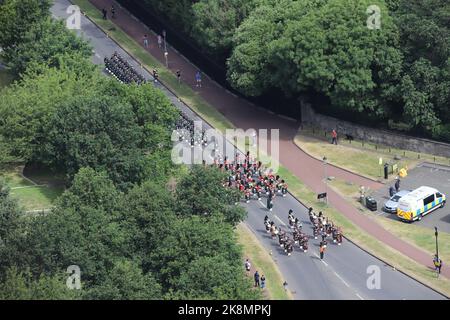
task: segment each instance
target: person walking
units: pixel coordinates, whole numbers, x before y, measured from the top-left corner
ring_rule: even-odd
[[[159,77],[158,72],[156,68],[152,70],[154,71],[153,72],[154,82],[157,83],[158,81],[158,75]]]
[[[441,272],[442,262],[442,261],[437,255],[435,255],[433,261],[435,268],[436,273],[437,271],[437,275],[438,277]]]
[[[176,76],[179,84],[181,83],[181,71],[178,69],[176,72]]]
[[[261,279],[261,289],[264,289],[265,287],[265,282],[266,280],[264,275],[262,275],[260,281]]]
[[[201,87],[201,81],[202,83],[201,75],[200,71],[197,71],[195,77],[196,83],[196,87]]]
[[[103,19],[106,20],[107,20],[107,11],[104,7],[102,10]]]
[[[398,176],[397,175],[396,180],[395,185],[394,185],[396,192],[399,192],[400,188],[400,180]]]
[[[324,256],[325,250],[325,244],[324,246],[323,242],[321,242],[319,250],[320,254],[320,258],[322,261]]]
[[[112,18],[115,18],[115,15],[116,11],[114,5],[113,6],[112,4],[111,11]]]
[[[335,129],[333,129],[331,134],[332,138],[332,142],[330,143],[337,145],[337,133]]]
[[[250,264],[249,259],[246,259],[245,266],[246,271],[249,272],[251,269],[251,262]]]
[[[148,37],[146,33],[143,38],[144,47],[148,48]]]
[[[158,47],[161,49],[162,45],[162,39],[161,34],[160,36],[158,33],[157,38]]]
[[[256,271],[254,275],[255,287],[259,287],[260,285],[260,277],[258,271]]]

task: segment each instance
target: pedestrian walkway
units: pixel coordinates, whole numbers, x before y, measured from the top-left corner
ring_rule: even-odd
[[[176,70],[182,70],[183,77],[182,81],[191,86],[201,97],[225,116],[237,127],[246,130],[251,128],[258,129],[280,129],[280,163],[294,174],[316,193],[324,192],[326,188],[324,182],[324,171],[322,162],[307,154],[294,144],[293,140],[299,127],[299,123],[278,116],[262,109],[245,100],[234,95],[207,77],[203,76],[201,87],[196,87],[195,75],[198,69],[172,48],[168,45],[168,64],[170,69],[175,74]],[[432,257],[427,253],[393,235],[371,219],[359,213],[357,209],[335,192],[329,188],[327,190],[329,203],[356,225],[366,232],[392,248],[425,266],[433,268]],[[149,44],[145,49],[162,63],[166,63],[163,49],[158,47],[157,35],[149,30],[116,2],[111,0],[90,0],[90,2],[100,10],[104,8],[111,8],[113,2],[116,8],[116,18],[111,21],[142,45],[142,38],[144,34],[148,34]],[[380,183],[352,173],[334,166],[328,166],[328,175],[347,181],[350,181],[357,185],[361,185],[375,189],[382,187]],[[444,264],[442,271],[443,275],[450,279],[450,269]]]

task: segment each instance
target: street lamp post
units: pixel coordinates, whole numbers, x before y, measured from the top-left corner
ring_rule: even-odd
[[[166,32],[164,29],[162,32],[164,40],[164,48],[165,52],[167,52],[166,37]]]
[[[168,67],[168,53],[166,50],[164,53],[166,64],[167,69]]]
[[[435,229],[436,247],[436,253],[437,259],[439,259],[438,248],[438,232],[437,227],[434,227]]]
[[[325,185],[325,191],[326,195],[325,200],[326,198],[326,203],[328,203],[327,185],[327,159],[324,155],[323,160],[324,171]]]

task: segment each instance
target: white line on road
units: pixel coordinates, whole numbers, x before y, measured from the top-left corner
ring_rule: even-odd
[[[328,265],[322,258],[321,260],[318,254],[316,253],[314,253],[315,256],[320,259],[321,262],[325,264],[327,267]]]
[[[363,296],[362,298],[357,292],[356,295],[360,300],[364,300]]]
[[[334,273],[347,287],[351,287],[346,282],[341,276],[340,277],[338,273],[334,272]]]

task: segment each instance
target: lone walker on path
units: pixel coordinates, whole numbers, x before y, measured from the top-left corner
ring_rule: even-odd
[[[107,20],[107,11],[104,7],[102,10],[103,19],[106,20]]]
[[[145,47],[147,48],[148,46],[148,37],[146,33],[143,38],[143,42]]]
[[[114,5],[112,5],[111,10],[112,18],[115,18],[115,11],[116,13]]]
[[[197,71],[195,76],[196,84],[197,87],[201,87],[201,81],[202,83],[201,75],[200,71]]]
[[[440,272],[441,274],[442,260],[436,255],[435,254],[433,261],[435,268],[436,273],[437,271],[437,276],[439,277]]]
[[[181,83],[181,72],[182,71],[178,70],[176,72],[177,79],[179,84]]]
[[[161,35],[158,35],[157,38],[158,47],[161,48],[162,46],[162,39]]]
[[[337,145],[337,133],[335,129],[333,129],[331,134],[332,136],[332,142],[330,143]]]
[[[250,264],[249,259],[246,259],[245,266],[246,271],[249,272],[251,268],[251,262]]]

